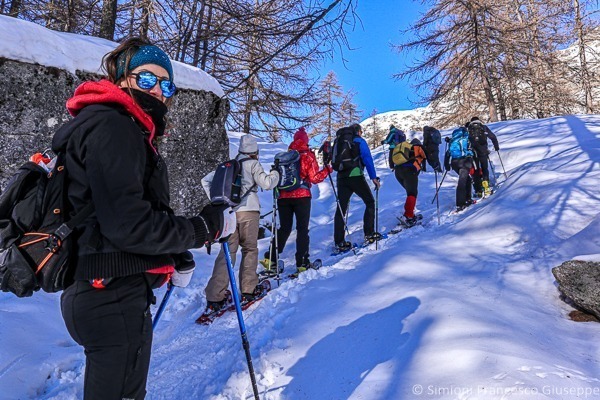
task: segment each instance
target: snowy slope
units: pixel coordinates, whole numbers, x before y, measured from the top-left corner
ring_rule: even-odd
[[[426,225],[390,237],[360,254],[330,257],[335,203],[328,180],[314,188],[311,227],[311,258],[322,258],[325,265],[321,270],[305,272],[298,280],[285,283],[244,313],[261,399],[578,399],[600,397],[598,323],[574,323],[566,317],[571,308],[560,300],[550,269],[577,256],[600,254],[600,116],[568,116],[541,120],[504,122],[490,125],[500,140],[502,160],[510,177],[506,181],[496,153],[491,156],[502,185],[495,195],[456,215],[448,215],[453,206],[457,175],[449,173],[440,192],[440,226],[432,199],[435,189],[435,174],[421,173],[418,204]],[[147,399],[252,399],[252,392],[235,314],[227,315],[208,327],[193,323],[205,306],[204,290],[215,258],[200,250],[194,252],[198,266],[190,287],[176,290],[155,334]],[[58,295],[37,293],[30,299],[19,299],[0,293],[0,391],[2,399],[73,399],[82,397],[84,355],[69,337],[60,316]],[[390,230],[401,212],[405,195],[386,166],[386,153],[373,153],[383,184],[379,200],[380,230]],[[349,220],[352,241],[362,241],[362,208],[360,200],[353,198]],[[285,147],[262,142],[261,160],[267,169],[274,154]],[[288,266],[294,262],[293,234],[283,256]],[[265,213],[271,209],[271,193],[260,193]],[[231,134],[231,150],[235,154],[239,135]],[[268,238],[260,242],[260,254],[268,247]]]

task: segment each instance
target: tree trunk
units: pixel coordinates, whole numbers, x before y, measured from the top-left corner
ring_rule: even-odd
[[[117,0],[104,0],[103,4],[102,11],[99,36],[112,41],[114,39],[114,35],[116,23],[117,7]]]
[[[139,33],[139,36],[143,39],[147,40],[148,38],[149,27],[151,7],[151,0],[143,0],[140,7],[141,15],[141,21]]]
[[[8,14],[10,16],[16,18],[18,18],[20,13],[21,5],[21,0],[12,0]],[[2,10],[4,10],[4,3],[3,1]]]
[[[593,105],[592,92],[590,80],[590,75],[586,58],[586,46],[583,26],[583,22],[581,14],[580,0],[574,0],[575,12],[575,25],[579,44],[578,45],[581,74],[582,87],[585,95],[585,103],[586,113],[590,114],[593,113]]]

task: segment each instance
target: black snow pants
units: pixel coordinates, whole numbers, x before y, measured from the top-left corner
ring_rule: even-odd
[[[309,257],[309,247],[310,243],[309,232],[309,227],[311,207],[311,197],[304,197],[302,198],[286,198],[277,200],[280,227],[277,231],[277,235],[278,253],[281,254],[291,233],[295,215],[296,221],[296,229],[297,233],[296,240],[296,248],[295,259],[297,268],[302,266],[304,259]],[[275,260],[275,254],[271,254],[270,260]]]
[[[460,207],[470,203],[471,197],[471,189],[472,179],[470,174],[473,167],[473,162],[471,158],[464,158],[460,159],[452,159],[451,166],[454,171],[458,173],[459,178],[456,190],[456,206]]]
[[[142,273],[120,278],[114,278],[104,289],[96,289],[87,280],[78,280],[66,289],[61,296],[61,310],[67,328],[72,338],[80,345],[84,347],[86,358],[84,389],[84,400],[99,400],[144,399],[146,392],[146,384],[150,361],[152,341],[152,319],[149,307],[152,297],[152,291]]]
[[[357,176],[353,177],[337,178],[338,197],[343,214],[346,214],[351,196],[354,192],[362,199],[365,204],[365,211],[363,217],[363,229],[365,237],[374,234],[375,212],[375,201],[370,188],[364,176]],[[345,237],[344,218],[338,207],[336,209],[334,224],[334,240],[336,244],[344,241]]]

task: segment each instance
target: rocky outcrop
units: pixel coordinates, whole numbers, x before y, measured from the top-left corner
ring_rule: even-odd
[[[593,315],[600,320],[600,263],[584,261],[573,260],[565,262],[559,266],[552,269],[552,272],[557,281],[559,290],[573,305],[582,310]]]
[[[65,103],[80,83],[86,80],[100,78],[91,74],[78,72],[74,74],[60,69],[0,58],[0,118],[0,188],[3,188],[16,169],[28,159],[31,154],[50,148],[51,140],[56,129],[70,118],[65,108]],[[183,89],[179,91],[169,112],[172,127],[168,136],[160,140],[159,149],[164,157],[169,170],[171,189],[171,205],[177,214],[194,215],[207,200],[201,185],[201,178],[229,156],[229,147],[225,124],[229,108],[227,100],[223,100],[212,92]]]

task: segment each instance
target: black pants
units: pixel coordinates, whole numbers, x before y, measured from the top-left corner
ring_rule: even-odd
[[[152,340],[152,320],[149,308],[149,298],[151,291],[142,274],[115,279],[104,289],[97,289],[91,286],[90,281],[77,281],[65,290],[61,297],[61,309],[66,326],[72,338],[85,349],[86,365],[84,387],[84,400],[96,400],[144,399],[146,392],[146,383],[150,360]]]
[[[389,149],[388,162],[390,169],[394,169],[393,156],[392,158],[393,154],[394,148],[391,148]]]
[[[435,170],[441,171],[441,165],[439,159],[439,146],[435,145],[433,145],[425,149],[427,163]]]
[[[370,188],[364,176],[357,176],[355,177],[337,178],[337,184],[338,196],[342,212],[346,214],[351,196],[355,193],[360,197],[365,204],[366,208],[363,217],[363,229],[365,237],[374,233],[375,207],[375,201]],[[334,239],[335,243],[340,243],[345,240],[344,218],[338,207],[336,210],[334,228]]]
[[[462,159],[452,159],[451,166],[454,171],[458,173],[459,177],[458,184],[456,190],[456,206],[460,207],[470,202],[471,198],[471,189],[472,179],[470,174],[473,167],[473,163],[472,159],[468,158]]]
[[[489,184],[489,154],[482,154],[478,155],[477,166],[479,170],[475,172],[474,180],[473,185],[476,192],[482,192],[483,188],[481,183],[483,180],[487,180]]]
[[[277,200],[280,226],[277,232],[277,237],[278,253],[281,254],[291,233],[295,215],[296,223],[296,232],[297,230],[295,259],[297,268],[303,265],[304,258],[308,259],[309,255],[309,247],[310,243],[309,232],[309,227],[311,207],[311,198],[306,197],[302,198],[291,198],[281,199]],[[275,253],[271,252],[271,260],[275,260]]]
[[[415,168],[399,166],[395,168],[395,176],[398,181],[405,190],[407,196],[412,196],[417,197],[418,193],[418,180],[419,172]]]

